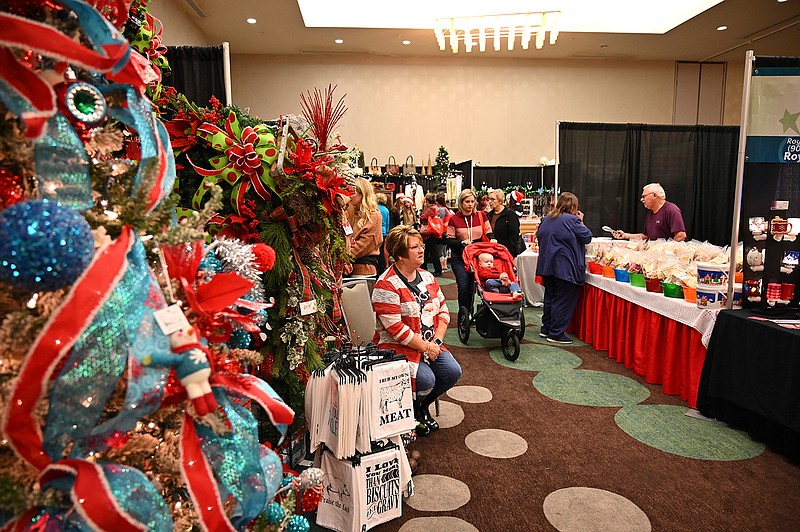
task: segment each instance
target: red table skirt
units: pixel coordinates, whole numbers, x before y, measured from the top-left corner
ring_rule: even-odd
[[[691,408],[695,408],[700,378],[706,353],[699,332],[687,326],[586,283],[583,289],[569,330],[597,350],[608,351],[609,357],[621,362],[651,384],[661,384],[664,392],[685,399]]]

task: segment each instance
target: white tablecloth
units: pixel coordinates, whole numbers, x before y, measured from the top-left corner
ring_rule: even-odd
[[[516,264],[520,287],[525,294],[528,303],[539,306],[542,304],[544,296],[544,287],[535,283],[535,275],[538,259],[538,253],[529,249],[516,257]]]
[[[707,347],[711,336],[719,309],[699,309],[696,304],[688,303],[684,299],[668,298],[659,293],[648,292],[643,288],[633,286],[628,283],[622,283],[615,280],[586,272],[586,283],[594,286],[642,307],[653,311],[666,317],[690,327],[701,333],[703,346]]]

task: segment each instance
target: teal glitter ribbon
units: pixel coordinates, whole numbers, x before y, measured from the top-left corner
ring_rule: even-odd
[[[49,120],[46,133],[35,142],[34,155],[39,189],[43,197],[59,202],[79,212],[85,211],[93,206],[89,160],[83,144],[64,115],[58,114]]]
[[[226,392],[215,387],[214,392],[218,404],[224,411],[231,425],[230,434],[218,435],[204,425],[195,423],[197,433],[201,440],[202,449],[219,482],[218,488],[223,502],[230,494],[238,502],[231,516],[231,522],[237,529],[241,529],[264,511],[280,486],[283,474],[280,458],[275,453],[259,444],[257,422],[250,410],[231,401]]]
[[[137,236],[127,256],[128,267],[107,301],[99,310],[74,347],[50,393],[50,405],[44,429],[44,448],[53,461],[61,459],[68,445],[74,442],[69,456],[73,458],[85,458],[114,444],[135,426],[136,422],[159,408],[169,368],[143,367],[140,362],[148,354],[159,351],[170,352],[169,341],[154,322],[153,311],[166,306],[163,296],[146,262],[144,247]],[[125,404],[116,417],[97,425],[105,406],[127,366],[129,370],[129,380]]]

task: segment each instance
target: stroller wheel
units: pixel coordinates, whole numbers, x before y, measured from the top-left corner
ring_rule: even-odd
[[[509,329],[503,337],[501,343],[501,347],[504,357],[508,360],[513,362],[518,359],[520,352],[520,343],[516,329]]]
[[[522,339],[524,339],[526,328],[525,317],[524,313],[522,309],[520,309],[520,326],[518,330],[517,331],[517,336],[520,343]]]
[[[459,339],[463,344],[467,344],[470,334],[470,322],[469,309],[462,305],[459,309],[458,316],[457,327]]]

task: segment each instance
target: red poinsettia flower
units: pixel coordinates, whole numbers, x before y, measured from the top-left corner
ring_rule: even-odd
[[[319,166],[328,164],[333,161],[331,156],[325,156],[315,160],[314,158],[316,151],[314,143],[301,139],[296,143],[294,152],[287,154],[293,166],[285,168],[285,172],[290,175],[294,175],[310,181],[315,179],[316,170]]]
[[[176,118],[166,123],[165,126],[170,137],[172,148],[176,150],[180,153],[186,152],[198,143],[197,129],[202,123],[201,119],[195,115],[188,115],[188,118]]]
[[[345,179],[339,176],[335,169],[325,165],[321,165],[316,170],[315,177],[315,181],[319,190],[320,198],[328,214],[331,214],[336,204],[336,196],[340,194],[347,196],[352,195],[352,192],[347,185]]]

